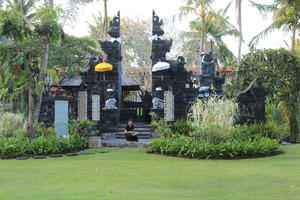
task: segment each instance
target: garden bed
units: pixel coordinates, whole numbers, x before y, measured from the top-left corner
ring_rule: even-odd
[[[58,139],[54,136],[44,137],[46,136],[41,136],[34,139],[24,138],[0,138],[0,159],[8,159],[25,156],[27,157],[43,155],[59,154],[79,151],[86,148],[88,143],[87,138],[76,135],[72,135],[67,139]]]
[[[264,137],[258,135],[250,137],[240,138],[235,135],[233,137],[232,135],[224,138],[216,138],[211,141],[201,139],[194,137],[185,136],[179,135],[174,135],[171,137],[163,137],[156,139],[150,143],[148,153],[151,153],[189,158],[198,159],[232,159],[255,158],[276,155],[283,153],[277,140]]]

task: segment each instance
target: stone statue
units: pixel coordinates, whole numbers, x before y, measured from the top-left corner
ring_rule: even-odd
[[[211,84],[212,86],[214,80],[215,66],[214,60],[210,52],[208,55],[207,53],[203,53],[202,56],[202,60],[201,64],[202,74],[200,80],[201,80],[201,84],[202,86],[206,86],[211,87]]]
[[[115,16],[112,20],[111,22],[110,20],[110,31],[109,29],[108,34],[113,38],[120,38],[120,10],[117,14],[117,16]]]
[[[106,106],[102,109],[106,110],[109,110],[118,109],[116,106],[116,104],[117,102],[115,98],[113,98],[106,100],[105,105]]]
[[[152,35],[155,36],[155,35],[160,36],[164,35],[164,32],[162,28],[161,27],[163,24],[163,20],[162,20],[156,15],[154,9],[153,12],[153,16],[152,21],[153,19]]]
[[[153,109],[164,109],[164,100],[160,99],[156,97],[154,97],[152,101],[153,107]]]

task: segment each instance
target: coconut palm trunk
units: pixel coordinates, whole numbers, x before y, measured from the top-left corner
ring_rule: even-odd
[[[52,9],[54,8],[54,0],[49,0],[49,3]]]
[[[239,32],[238,50],[237,64],[239,65],[241,57],[242,44],[243,40],[242,23],[242,8],[241,6],[242,0],[236,0],[237,17],[237,21]]]
[[[202,28],[202,37],[200,47],[200,54],[205,51],[205,46],[206,34],[205,30],[206,26],[205,23],[206,25],[206,18],[205,13],[203,13],[201,14]]]
[[[291,51],[293,51],[294,53],[295,49],[296,37],[297,28],[296,25],[293,25],[292,28],[291,44]]]
[[[108,29],[108,18],[107,5],[107,1],[109,0],[103,0],[104,2],[104,25],[105,35],[107,33]]]

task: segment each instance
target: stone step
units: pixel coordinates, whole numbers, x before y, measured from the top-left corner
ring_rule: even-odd
[[[121,148],[125,147],[136,148],[143,148],[147,147],[151,139],[140,139],[139,142],[133,142],[127,141],[124,139],[110,139],[106,140],[102,140],[101,143],[103,147],[117,147]]]
[[[139,128],[135,127],[134,131],[137,132],[142,132],[140,133],[145,132],[152,132],[153,129],[151,128]],[[126,128],[119,128],[119,132],[124,132],[124,129]]]
[[[145,132],[143,133],[138,133],[137,137],[140,139],[150,139],[154,136],[151,135],[153,134],[149,132]],[[126,138],[124,133],[120,132],[122,133],[117,133],[115,136],[115,138],[121,139],[125,139]]]
[[[153,127],[149,124],[150,125],[146,124],[134,124],[134,127],[137,128],[151,128]],[[124,124],[121,124],[117,127],[122,128],[124,128],[128,125]]]

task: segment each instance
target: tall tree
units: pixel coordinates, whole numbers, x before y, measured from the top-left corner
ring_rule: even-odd
[[[266,5],[254,3],[252,4],[256,7],[257,7],[262,14],[269,13],[273,13],[273,22],[266,29],[261,32],[250,41],[249,46],[253,46],[259,42],[262,38],[267,36],[267,35],[275,30],[291,31],[291,50],[294,51],[295,47],[295,43],[298,30],[299,32],[300,24],[300,4],[298,0],[274,0],[274,2],[270,5]]]
[[[180,7],[181,15],[186,15],[191,13],[196,15],[197,17],[197,19],[201,25],[201,36],[200,45],[199,50],[200,48],[199,60],[200,62],[200,55],[205,49],[205,44],[207,36],[207,33],[205,32],[206,28],[206,20],[208,12],[210,9],[213,2],[213,0],[185,0],[186,4],[185,5]]]
[[[30,19],[20,12],[14,10],[4,11],[0,11],[0,24],[2,25],[0,29],[0,34],[10,39],[9,41],[1,45],[2,49],[0,60],[0,63],[5,63],[0,66],[4,71],[15,71],[24,72],[22,73],[27,80],[27,85],[29,93],[28,132],[29,137],[35,137],[35,125],[38,121],[40,109],[44,86],[46,70],[48,66],[49,46],[50,42],[56,42],[60,41],[61,31],[61,27],[58,23],[58,15],[56,11],[50,8],[41,8],[36,10],[35,15]]]

